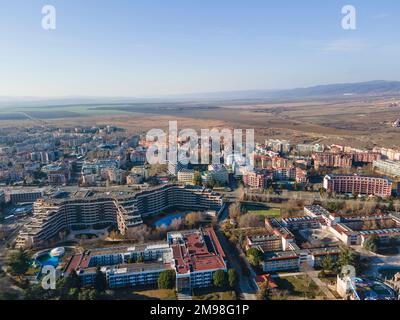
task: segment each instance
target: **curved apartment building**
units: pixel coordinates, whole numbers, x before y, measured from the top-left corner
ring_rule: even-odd
[[[130,192],[122,192],[117,194],[103,193],[93,195],[87,192],[79,193],[79,196],[60,199],[45,198],[39,199],[34,203],[33,216],[32,221],[20,233],[17,239],[16,247],[37,246],[59,234],[63,230],[73,230],[88,229],[98,226],[116,225],[123,235],[127,229],[143,223],[143,218],[158,214],[167,209],[175,208],[193,210],[206,210],[211,209],[220,210],[223,204],[222,197],[207,189],[199,187],[175,185],[168,185],[161,187],[136,193]]]

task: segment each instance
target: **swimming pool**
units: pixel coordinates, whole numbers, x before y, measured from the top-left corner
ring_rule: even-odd
[[[161,226],[169,227],[174,220],[181,219],[185,217],[185,213],[177,213],[175,214],[169,215],[162,218],[156,221],[153,225],[156,227],[163,227]]]
[[[380,281],[372,279],[364,279],[356,278],[355,280],[356,284],[357,292],[361,300],[393,300],[397,298],[396,291],[384,283]]]
[[[45,253],[36,258],[36,260],[42,267],[45,266],[49,265],[55,267],[57,267],[58,266],[60,261],[58,257],[51,256],[50,253]]]

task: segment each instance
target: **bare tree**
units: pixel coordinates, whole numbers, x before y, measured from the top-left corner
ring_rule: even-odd
[[[241,213],[241,206],[240,202],[235,202],[237,203],[232,204],[229,209],[229,217],[234,220],[236,220],[240,217]]]
[[[245,214],[239,218],[239,226],[242,228],[248,228],[263,227],[264,225],[263,219],[258,215],[254,214]]]

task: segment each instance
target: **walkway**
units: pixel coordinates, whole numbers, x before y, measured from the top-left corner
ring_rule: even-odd
[[[306,273],[313,281],[319,288],[324,294],[328,299],[333,300],[337,300],[337,299],[330,290],[325,283],[318,278],[318,271],[306,271]]]
[[[187,291],[182,291],[177,293],[177,300],[184,300],[188,301],[193,300],[192,294],[190,290],[185,290]]]

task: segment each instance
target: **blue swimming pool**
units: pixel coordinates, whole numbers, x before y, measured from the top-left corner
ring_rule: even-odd
[[[59,257],[54,257],[49,254],[51,253],[46,253],[41,255],[37,258],[36,259],[40,264],[42,267],[45,266],[49,265],[52,266],[57,267],[60,261],[59,262]]]
[[[169,215],[158,220],[153,224],[155,227],[159,227],[163,226],[167,227],[170,226],[173,221],[174,220],[178,219],[182,219],[185,215],[185,213],[177,213],[175,214]]]

